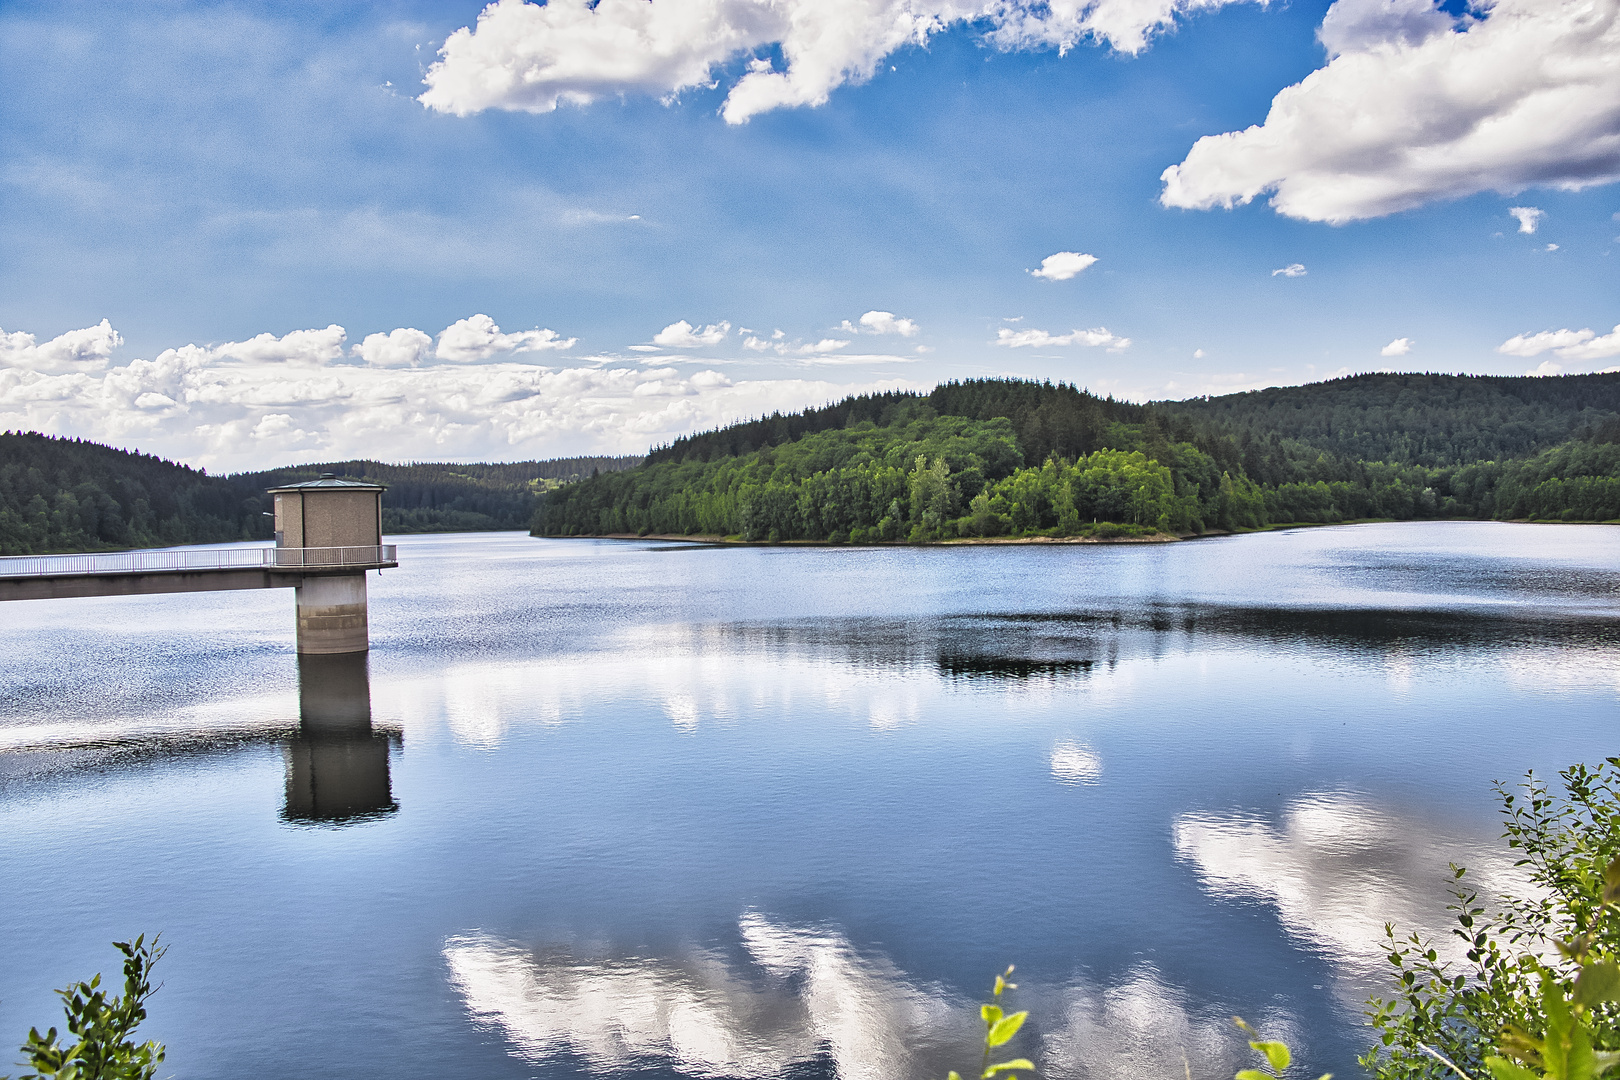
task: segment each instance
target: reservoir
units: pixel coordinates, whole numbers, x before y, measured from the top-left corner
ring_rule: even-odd
[[[1620,752],[1620,528],[1435,522],[1306,529],[1167,544],[780,548],[533,538],[515,533],[396,537],[400,566],[369,578],[372,653],[358,664],[299,663],[285,590],[7,603],[0,611],[0,1045],[62,1020],[52,988],[116,968],[110,941],[160,931],[170,948],[142,1035],[168,1044],[163,1076],[755,1077],[926,1080],[977,1067],[978,1001],[998,970],[1018,965],[1013,1004],[1033,1014],[1012,1048],[1052,1078],[1226,1077],[1253,1063],[1232,1014],[1293,1045],[1307,1075],[1358,1076],[1366,995],[1384,988],[1383,924],[1445,937],[1450,861],[1488,892],[1516,887],[1491,785]]]

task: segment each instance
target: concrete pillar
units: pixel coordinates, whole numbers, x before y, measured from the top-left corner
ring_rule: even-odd
[[[364,573],[356,574],[306,576],[301,587],[295,589],[297,616],[297,651],[301,654],[365,653],[369,648],[366,581]]]
[[[367,659],[365,653],[299,655],[300,715],[299,734],[286,743],[286,799],[283,815],[287,820],[331,824],[375,818],[399,809],[391,794],[388,737],[372,730]]]

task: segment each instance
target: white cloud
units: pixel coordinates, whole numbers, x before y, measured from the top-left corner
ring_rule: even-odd
[[[1205,357],[1205,351],[1200,348],[1194,350],[1193,357],[1195,359],[1201,359]]]
[[[1452,19],[1421,4],[1392,0],[1337,0],[1324,20],[1323,39],[1334,53],[1326,66],[1277,94],[1263,124],[1199,139],[1182,162],[1164,170],[1161,200],[1167,206],[1201,209],[1242,205],[1267,192],[1274,210],[1289,217],[1337,223],[1389,214],[1429,202],[1491,190],[1510,193],[1538,185],[1573,190],[1620,179],[1620,63],[1620,0],[1495,0],[1485,17]]]
[[[1499,353],[1529,358],[1550,351],[1562,359],[1577,361],[1592,361],[1620,355],[1620,324],[1610,333],[1599,337],[1589,328],[1576,331],[1567,329],[1515,335],[1496,348]],[[1532,372],[1540,374],[1556,373],[1554,372]]]
[[[1105,346],[1112,352],[1130,347],[1131,339],[1114,335],[1105,328],[1098,328],[1087,330],[1075,330],[1065,335],[1055,335],[1043,330],[1032,329],[1015,331],[1007,328],[999,328],[994,344],[1011,348],[1068,346],[1077,344],[1090,347]]]
[[[792,410],[858,393],[924,388],[924,384],[894,379],[839,381],[801,378],[734,381],[709,368],[684,375],[674,367],[624,366],[623,361],[586,358],[578,366],[558,369],[498,359],[473,365],[433,358],[414,368],[376,366],[341,357],[342,326],[218,346],[185,345],[99,372],[0,366],[0,429],[31,430],[128,446],[225,471],[257,470],[296,461],[373,457],[388,460],[510,460],[584,453],[639,453],[656,443],[747,417]],[[313,350],[329,359],[311,363],[287,363],[287,354],[309,355]],[[338,348],[299,350],[313,341],[335,342]],[[844,357],[816,357],[800,361],[819,364]],[[8,348],[20,339],[6,335]]]
[[[1097,258],[1089,254],[1061,251],[1043,259],[1040,269],[1026,271],[1035,277],[1053,281],[1065,281],[1073,278],[1097,262]]]
[[[1548,243],[1544,250],[1547,252],[1551,252],[1559,250],[1559,245],[1555,243]]]
[[[1291,278],[1305,276],[1308,272],[1305,266],[1300,263],[1294,263],[1285,267],[1276,269],[1271,272],[1271,276],[1275,277],[1280,275]]]
[[[413,328],[398,328],[386,334],[376,333],[368,335],[361,344],[352,347],[351,354],[360,357],[368,364],[380,367],[415,367],[427,361],[433,356],[433,340],[431,335]]]
[[[1525,234],[1535,234],[1540,222],[1545,215],[1545,211],[1532,207],[1511,207],[1507,213],[1519,222],[1518,232]]]
[[[1412,339],[1402,337],[1393,340],[1380,350],[1380,356],[1391,357],[1406,356],[1411,350],[1413,345]]]
[[[288,364],[302,366],[315,366],[332,362],[342,357],[346,333],[343,327],[333,324],[323,329],[296,330],[279,337],[269,333],[262,333],[246,341],[227,343],[213,347],[213,353],[219,357],[255,362]]]
[[[482,10],[475,25],[451,33],[427,74],[420,102],[437,111],[463,116],[493,108],[540,113],[552,112],[561,101],[582,106],[605,96],[636,92],[671,99],[685,89],[717,85],[717,68],[761,50],[779,51],[783,66],[756,54],[730,88],[720,112],[728,124],[739,124],[774,108],[823,105],[838,86],[869,80],[885,57],[908,45],[920,45],[955,24],[972,22],[985,29],[988,42],[1003,50],[1057,48],[1061,53],[1088,39],[1132,55],[1145,48],[1152,34],[1170,28],[1179,14],[1219,7],[1234,0],[795,0],[552,0],[542,6],[520,0],[498,0]]]
[[[668,348],[692,348],[717,345],[729,334],[732,325],[726,321],[708,325],[699,330],[685,320],[681,320],[667,326],[653,337],[653,344]]]
[[[914,337],[920,332],[920,327],[915,321],[908,318],[898,318],[892,312],[873,310],[860,315],[858,327],[845,319],[838,328],[847,333],[896,334],[903,337]]]
[[[504,334],[490,316],[476,314],[454,323],[441,332],[435,354],[438,359],[458,363],[468,363],[486,360],[502,354],[570,349],[578,338],[561,338],[554,330],[542,329]]]
[[[106,318],[96,326],[66,332],[43,344],[36,344],[35,335],[24,332],[0,332],[0,367],[18,368],[41,372],[90,371],[105,369],[110,362],[112,350],[123,344],[123,340]]]

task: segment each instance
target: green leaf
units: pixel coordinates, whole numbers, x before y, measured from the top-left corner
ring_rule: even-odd
[[[1031,1061],[1021,1058],[990,1065],[981,1075],[981,1080],[986,1080],[1000,1072],[1018,1069],[1033,1071],[1035,1067]]]
[[[1485,1065],[1495,1080],[1543,1080],[1538,1074],[1519,1064],[1497,1056],[1490,1056],[1485,1059]]]
[[[1602,903],[1609,905],[1620,906],[1620,855],[1609,863],[1604,872],[1604,887],[1602,895]]]
[[[1028,1015],[1028,1011],[1020,1011],[995,1021],[986,1037],[986,1044],[991,1047],[1003,1045],[1015,1035],[1024,1023]]]
[[[954,1070],[950,1070],[948,1074],[947,1080],[961,1080],[960,1074]]]
[[[1620,1063],[1620,1051],[1594,1051],[1594,1074],[1599,1077]]]
[[[1610,962],[1588,964],[1582,969],[1574,984],[1573,999],[1575,1003],[1585,1006],[1620,1000],[1620,964]]]
[[[1003,1015],[1003,1011],[999,1006],[991,1004],[981,1005],[981,1018],[988,1023],[993,1024],[1001,1019]]]
[[[1273,1071],[1280,1074],[1289,1067],[1291,1060],[1290,1051],[1286,1044],[1276,1041],[1250,1041],[1249,1045],[1254,1049],[1263,1053],[1266,1057]]]

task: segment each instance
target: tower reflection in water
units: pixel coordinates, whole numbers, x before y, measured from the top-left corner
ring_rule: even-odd
[[[341,825],[384,817],[399,809],[391,794],[389,759],[391,746],[399,741],[399,734],[373,730],[366,653],[326,655],[299,655],[300,719],[298,734],[283,745],[286,759],[286,799],[282,819],[302,824]]]

